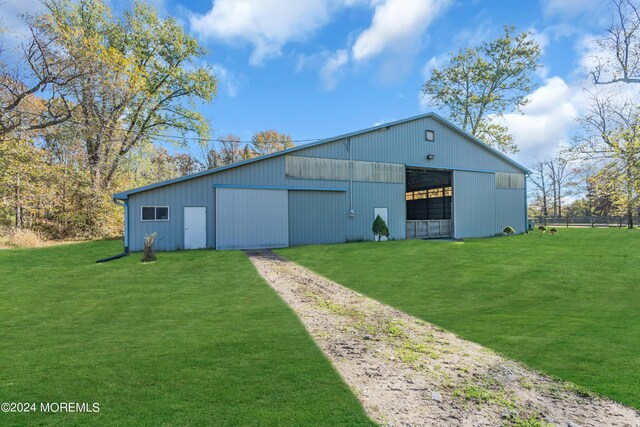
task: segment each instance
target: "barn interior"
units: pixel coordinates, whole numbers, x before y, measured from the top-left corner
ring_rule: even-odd
[[[406,167],[406,210],[407,220],[451,220],[452,187],[452,176],[451,171],[419,168],[412,168]]]

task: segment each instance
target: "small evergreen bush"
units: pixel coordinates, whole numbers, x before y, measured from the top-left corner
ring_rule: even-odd
[[[389,236],[389,232],[388,227],[384,220],[379,216],[381,215],[377,215],[373,223],[372,228],[374,235],[378,237],[379,242],[382,236],[387,237]]]

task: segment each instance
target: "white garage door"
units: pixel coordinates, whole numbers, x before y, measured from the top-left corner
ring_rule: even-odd
[[[285,247],[289,246],[288,225],[288,190],[259,189],[217,188],[215,204],[216,216],[216,249],[252,249]]]

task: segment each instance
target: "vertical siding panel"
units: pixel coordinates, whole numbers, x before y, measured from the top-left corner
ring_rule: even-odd
[[[519,169],[468,139],[435,119],[427,117],[398,125],[356,136],[350,138],[354,160],[358,160],[408,164],[428,167],[450,169],[457,168],[522,173]],[[348,159],[348,152],[343,141],[336,141],[296,152],[297,155]],[[426,142],[424,133],[427,129],[435,131],[435,142]],[[426,159],[427,154],[434,154],[435,158],[431,160]]]
[[[524,190],[504,189],[496,189],[496,210],[497,228],[496,232],[499,233],[508,225],[513,227],[518,234],[526,231],[524,197]]]
[[[286,190],[220,188],[215,191],[218,202],[216,214],[216,226],[220,228],[215,248],[222,249],[255,249],[269,247],[285,247],[289,245],[288,226],[288,195]]]
[[[495,202],[496,198],[495,181],[495,175],[491,173],[483,173],[455,171],[454,176],[453,196],[454,202],[455,220],[454,229],[456,238],[471,237],[488,237],[496,234],[496,211]]]
[[[300,191],[289,191],[289,246],[295,246],[312,244],[345,243],[345,232],[346,220],[348,216],[348,195],[344,192]]]
[[[406,230],[405,228],[406,218],[406,202],[405,198],[406,188],[405,184],[384,184],[364,182],[354,182],[353,187],[353,205],[355,212],[355,218],[347,218],[347,240],[373,240],[374,237],[371,229],[374,218],[373,216],[375,208],[388,208],[388,225],[390,234],[389,239],[404,239]]]

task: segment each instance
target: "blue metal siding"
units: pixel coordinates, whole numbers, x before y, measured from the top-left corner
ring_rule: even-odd
[[[277,247],[285,247],[289,246],[288,194],[288,190],[276,189],[217,188],[215,193],[216,197],[216,228],[217,232],[215,245],[216,249],[257,249]]]
[[[495,198],[495,174],[454,171],[453,178],[454,222],[454,234],[455,238],[474,237],[487,237],[495,235],[496,231]]]
[[[373,219],[374,208],[388,208],[388,225],[390,234],[389,239],[405,239],[406,204],[405,195],[406,189],[405,184],[392,184],[388,183],[384,184],[376,183],[355,182],[353,185],[353,208],[355,212],[355,218],[347,218],[347,240],[373,240],[374,237],[371,229],[374,218]]]
[[[445,169],[462,169],[483,170],[504,172],[523,173],[518,168],[504,160],[431,117],[427,117],[398,125],[364,134],[358,135],[350,138],[351,142],[353,160],[359,160],[395,163]],[[349,154],[343,140],[308,148],[295,153],[297,155],[316,157],[325,157],[347,159]],[[424,134],[426,129],[435,130],[435,142],[426,142]],[[427,154],[434,154],[435,158],[431,160],[426,159]]]
[[[372,240],[371,226],[374,208],[388,208],[391,238],[404,239],[406,214],[405,183],[354,182],[352,195],[349,181],[290,179],[285,178],[285,156],[275,156],[269,158],[162,186],[129,195],[129,246],[132,251],[142,250],[144,235],[153,232],[158,232],[157,250],[172,250],[183,249],[183,207],[188,206],[205,206],[207,210],[207,248],[215,248],[215,185],[287,188],[293,195],[289,198],[296,205],[289,210],[293,218],[289,227],[291,244],[321,243],[325,241]],[[494,236],[502,222],[509,221],[517,229],[523,226],[525,216],[522,190],[503,190],[511,193],[499,194],[495,188],[494,171],[522,173],[517,167],[431,117],[426,117],[350,137],[353,160],[381,162],[455,170],[453,212],[455,237]],[[342,240],[332,234],[325,236],[316,228],[306,226],[305,220],[319,204],[324,210],[337,212],[334,216],[344,222],[334,229],[342,234]],[[298,150],[288,155],[349,159],[349,153],[343,139]],[[141,206],[157,206],[170,207],[170,220],[166,222],[142,222],[140,216]],[[336,189],[345,193],[304,192],[292,191],[291,188]],[[436,142],[425,142],[424,132],[427,128],[436,132]],[[354,218],[349,218],[349,199],[353,200]],[[435,154],[435,159],[430,161],[425,158],[429,154]],[[309,201],[306,206],[301,200]],[[295,224],[302,224],[298,230]]]
[[[156,247],[159,251],[184,250],[183,231],[184,227],[183,206],[205,206],[207,210],[207,248],[215,248],[215,206],[214,185],[289,187],[318,189],[322,188],[348,190],[348,183],[330,181],[308,180],[286,180],[284,174],[284,157],[274,157],[266,160],[194,179],[156,188],[140,193],[132,194],[129,199],[129,243],[131,251],[139,251],[143,249],[144,235],[154,232],[158,233]],[[141,222],[140,206],[156,206],[170,206],[170,221],[158,222]]]
[[[345,243],[346,229],[348,215],[348,194],[344,192],[291,191],[289,191],[289,246],[295,246],[312,244]]]
[[[508,189],[496,189],[496,198],[495,203],[497,226],[496,233],[501,233],[505,226],[512,226],[518,234],[526,231],[526,224],[525,207],[523,202],[524,196],[524,190]]]

